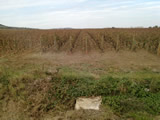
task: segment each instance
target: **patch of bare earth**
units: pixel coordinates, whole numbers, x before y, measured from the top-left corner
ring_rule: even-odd
[[[149,69],[155,71],[160,71],[160,57],[152,54],[142,50],[137,52],[123,51],[118,52],[112,51],[101,53],[93,52],[89,54],[77,53],[72,54],[64,53],[58,53],[34,54],[30,54],[24,57],[23,60],[25,62],[29,62],[39,64],[43,64],[47,66],[47,65],[51,67],[52,66],[71,66],[77,69],[83,69],[87,64],[88,69],[93,70],[94,68],[99,69],[108,70],[111,68],[112,68],[119,71],[136,70],[143,69]]]

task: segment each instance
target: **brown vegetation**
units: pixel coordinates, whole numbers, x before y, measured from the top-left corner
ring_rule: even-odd
[[[29,51],[34,52],[32,51],[45,52],[61,52],[61,51],[70,53],[79,52],[88,53],[94,51],[104,52],[109,51],[129,50],[134,51],[141,49],[144,49],[152,53],[159,55],[159,51],[160,47],[159,48],[160,38],[160,29],[156,28],[154,29],[87,29],[79,30],[81,29],[59,30],[31,30],[25,29],[5,30],[0,30],[0,55],[3,55],[7,53],[18,53],[26,51],[29,52]]]

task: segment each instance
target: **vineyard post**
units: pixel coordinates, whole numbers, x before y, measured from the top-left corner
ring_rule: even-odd
[[[119,49],[119,34],[117,35],[116,44],[116,50],[118,53]]]
[[[134,34],[132,40],[132,45],[131,50],[134,51],[135,51],[136,47],[136,43],[137,44],[135,39],[136,35],[137,34]]]
[[[86,55],[88,52],[88,39],[86,35],[85,45],[86,43],[85,47],[86,45]]]
[[[101,48],[104,49],[104,36],[102,36],[101,39]]]
[[[73,40],[72,36],[69,37],[70,47],[70,52],[72,52],[72,51],[73,47],[72,49],[73,45]]]
[[[159,43],[157,51],[157,55],[160,56],[160,40]]]
[[[54,37],[54,47],[56,52],[58,50],[57,43],[57,38],[55,34]]]
[[[40,37],[40,52],[41,50],[40,54],[41,56],[42,52],[42,34]]]

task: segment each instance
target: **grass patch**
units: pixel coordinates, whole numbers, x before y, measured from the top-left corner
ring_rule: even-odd
[[[45,71],[39,67],[28,66],[24,66],[22,71],[22,68],[4,67],[0,67],[0,103],[2,104],[5,98],[12,99],[18,101],[23,100],[24,104],[27,109],[27,111],[31,113],[31,115],[37,117],[42,114],[49,111],[54,111],[58,110],[63,111],[73,109],[75,104],[75,100],[79,97],[83,96],[87,97],[96,96],[102,96],[103,100],[103,106],[109,106],[115,114],[120,116],[123,118],[132,118],[138,120],[147,120],[147,118],[151,120],[155,116],[160,114],[160,77],[159,73],[155,73],[148,71],[137,72],[129,73],[109,73],[98,78],[96,78],[93,74],[73,69],[66,67],[62,67],[59,72],[59,73],[48,76]],[[47,77],[51,77],[50,81]]]
[[[109,105],[115,113],[121,115],[119,116],[124,116],[130,113],[134,113],[135,111],[144,113],[151,115],[159,115],[160,111],[160,97],[159,86],[160,78],[159,74],[153,73],[149,73],[148,72],[149,76],[144,76],[143,74],[145,73],[135,73],[131,75],[125,75],[121,76],[115,75],[106,75],[101,77],[98,80],[88,74],[83,75],[70,72],[66,73],[68,74],[60,74],[56,76],[53,76],[52,80],[51,82],[52,86],[49,92],[49,100],[52,101],[48,106],[47,110],[52,109],[53,109],[60,105],[64,105],[66,109],[69,109],[74,107],[75,102],[76,98],[83,96],[91,97],[92,96],[102,96],[103,98],[103,105]]]

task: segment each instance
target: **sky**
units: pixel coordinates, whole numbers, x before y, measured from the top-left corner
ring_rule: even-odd
[[[119,27],[147,27],[156,25],[160,26],[160,0],[0,0],[0,24],[3,24],[9,26],[23,27],[38,28],[46,29],[55,28],[96,28]]]

